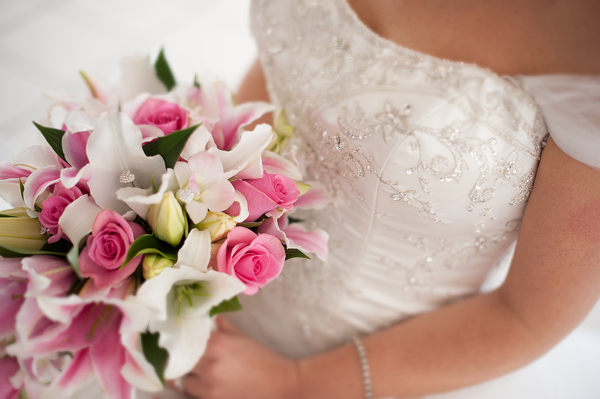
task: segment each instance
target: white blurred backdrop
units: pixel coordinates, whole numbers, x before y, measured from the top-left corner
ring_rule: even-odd
[[[122,56],[134,53],[148,54],[154,60],[162,45],[178,81],[192,81],[194,73],[211,73],[223,79],[235,89],[255,56],[256,48],[249,29],[249,0],[0,0],[0,161],[10,160],[13,153],[42,139],[31,122],[44,113],[49,103],[42,95],[45,89],[63,88],[78,91],[86,90],[77,71],[87,70],[116,79],[119,69],[119,61]]]

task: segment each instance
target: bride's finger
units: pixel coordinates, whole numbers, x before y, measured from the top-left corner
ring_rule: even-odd
[[[218,331],[223,332],[237,334],[244,334],[244,332],[239,329],[222,316],[217,316],[216,318],[216,322],[218,330]]]

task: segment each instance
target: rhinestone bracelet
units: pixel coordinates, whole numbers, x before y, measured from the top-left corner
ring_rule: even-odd
[[[366,351],[364,346],[361,340],[357,337],[353,337],[352,340],[357,350],[359,357],[361,367],[362,371],[365,399],[373,399],[370,369]]]

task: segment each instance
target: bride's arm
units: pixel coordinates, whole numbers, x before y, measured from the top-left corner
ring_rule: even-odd
[[[266,81],[260,63],[257,59],[253,64],[241,83],[234,100],[239,104],[247,102],[261,101],[266,102],[270,102],[269,94],[266,88]],[[245,128],[249,131],[255,124],[265,123],[272,124],[273,118],[271,114],[267,114],[262,117],[251,125]]]
[[[364,339],[371,369],[374,397],[394,396],[399,398],[414,397],[468,386],[500,376],[527,364],[548,351],[581,322],[600,295],[600,172],[568,157],[550,139],[543,153],[532,194],[524,215],[514,259],[506,282],[496,291],[467,299],[414,318]],[[348,346],[300,361],[302,398],[362,398],[362,381],[355,348]]]

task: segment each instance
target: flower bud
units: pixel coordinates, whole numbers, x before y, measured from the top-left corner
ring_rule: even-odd
[[[143,264],[142,265],[144,279],[148,280],[159,275],[165,268],[174,266],[174,262],[162,256],[154,254],[150,254],[144,256]]]
[[[148,222],[157,238],[168,243],[173,246],[177,246],[181,241],[187,227],[187,219],[182,208],[172,191],[166,191],[161,202],[152,206],[148,214]]]
[[[281,109],[277,115],[275,120],[273,129],[276,135],[272,140],[268,148],[269,150],[278,154],[283,154],[287,148],[291,140],[294,136],[295,130],[290,124],[286,113],[284,109]]]
[[[198,224],[195,226],[200,230],[207,230],[210,234],[211,238],[211,242],[215,242],[221,240],[226,237],[228,232],[236,226],[235,220],[229,215],[222,212],[213,212],[209,211],[204,219]]]
[[[31,218],[24,212],[24,208],[20,209],[15,209],[1,212],[0,221],[0,245],[30,250],[40,250],[46,243],[48,239],[45,228],[41,224],[39,220],[35,218]]]

